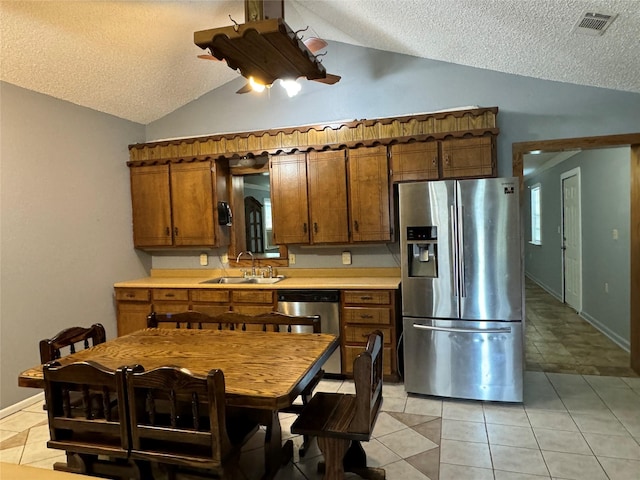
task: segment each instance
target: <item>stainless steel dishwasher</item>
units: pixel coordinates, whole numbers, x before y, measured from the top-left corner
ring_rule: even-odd
[[[340,292],[337,290],[280,290],[278,293],[278,311],[290,315],[300,316],[317,315],[321,316],[321,329],[322,333],[328,333],[340,336]],[[341,374],[340,348],[338,348],[326,362],[322,367],[326,373],[333,374]]]

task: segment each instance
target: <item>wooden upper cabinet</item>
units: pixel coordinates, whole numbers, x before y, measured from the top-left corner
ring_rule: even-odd
[[[170,168],[173,221],[174,246],[190,246],[215,245],[214,212],[214,205],[211,162],[195,162],[183,164],[172,164]]]
[[[441,146],[442,178],[488,177],[497,176],[494,143],[493,137],[487,136],[477,137],[442,140]]]
[[[352,241],[358,242],[389,241],[393,238],[390,225],[389,180],[387,150],[385,146],[350,149],[348,161],[350,205],[349,205],[351,225]]]
[[[216,201],[218,193],[224,198],[226,192],[215,192],[215,167],[211,161],[153,166],[130,167],[133,220],[134,246],[141,248],[150,247],[219,246],[228,240],[228,235],[220,234],[216,219]],[[224,189],[224,183],[218,182],[217,187]]]
[[[346,159],[344,150],[319,152],[314,151],[308,152],[308,180],[309,214],[311,230],[311,243],[317,244],[324,243],[349,243],[349,230],[347,192]]]
[[[168,165],[133,167],[130,170],[132,205],[134,245],[140,247],[171,246],[173,242],[171,215],[171,203]]]
[[[275,244],[308,244],[310,240],[309,232],[306,161],[306,157],[303,153],[299,154],[272,156],[270,160],[270,183],[273,237]]]
[[[439,150],[437,141],[431,141],[429,142],[417,142],[405,144],[395,144],[390,147],[390,158],[392,177],[393,182],[435,180],[439,178]]]

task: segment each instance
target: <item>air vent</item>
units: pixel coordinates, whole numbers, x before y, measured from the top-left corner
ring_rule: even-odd
[[[617,16],[617,14],[609,14],[585,12],[580,18],[571,32],[589,35],[602,35]]]

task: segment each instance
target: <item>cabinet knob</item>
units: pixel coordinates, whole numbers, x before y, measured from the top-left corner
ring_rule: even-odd
[[[174,235],[177,236],[178,236],[178,227],[174,227]]]
[[[360,299],[363,300],[371,300],[374,298],[371,296],[361,296]]]
[[[437,166],[437,157],[434,157],[432,161],[432,164],[434,167]]]
[[[316,233],[317,235],[318,231],[318,227],[317,222],[314,222],[314,233]]]
[[[362,319],[372,319],[373,317],[373,315],[369,314],[361,314],[360,317]]]
[[[169,227],[167,225],[166,230],[166,236],[170,236],[171,235],[171,231]]]
[[[306,234],[308,231],[307,223],[305,223],[307,222],[303,223],[303,232]]]
[[[445,163],[448,167],[449,166],[451,162],[450,161],[450,155],[448,154],[446,155],[445,156]]]
[[[359,224],[357,220],[355,221],[354,222],[354,228],[357,233],[359,230]]]

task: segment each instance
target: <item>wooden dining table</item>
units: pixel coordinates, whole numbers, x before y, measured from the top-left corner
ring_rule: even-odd
[[[263,425],[268,427],[265,442],[265,478],[272,478],[280,466],[291,458],[293,451],[291,439],[282,446],[281,427],[278,416],[278,410],[291,406],[293,402],[319,371],[339,344],[338,336],[327,334],[294,334],[244,331],[153,328],[147,328],[108,341],[63,357],[57,361],[63,365],[79,361],[93,361],[112,369],[139,364],[146,370],[168,365],[186,368],[193,373],[205,376],[213,368],[222,370],[225,377],[227,406],[245,408]],[[42,364],[19,374],[18,384],[23,387],[44,388]]]

